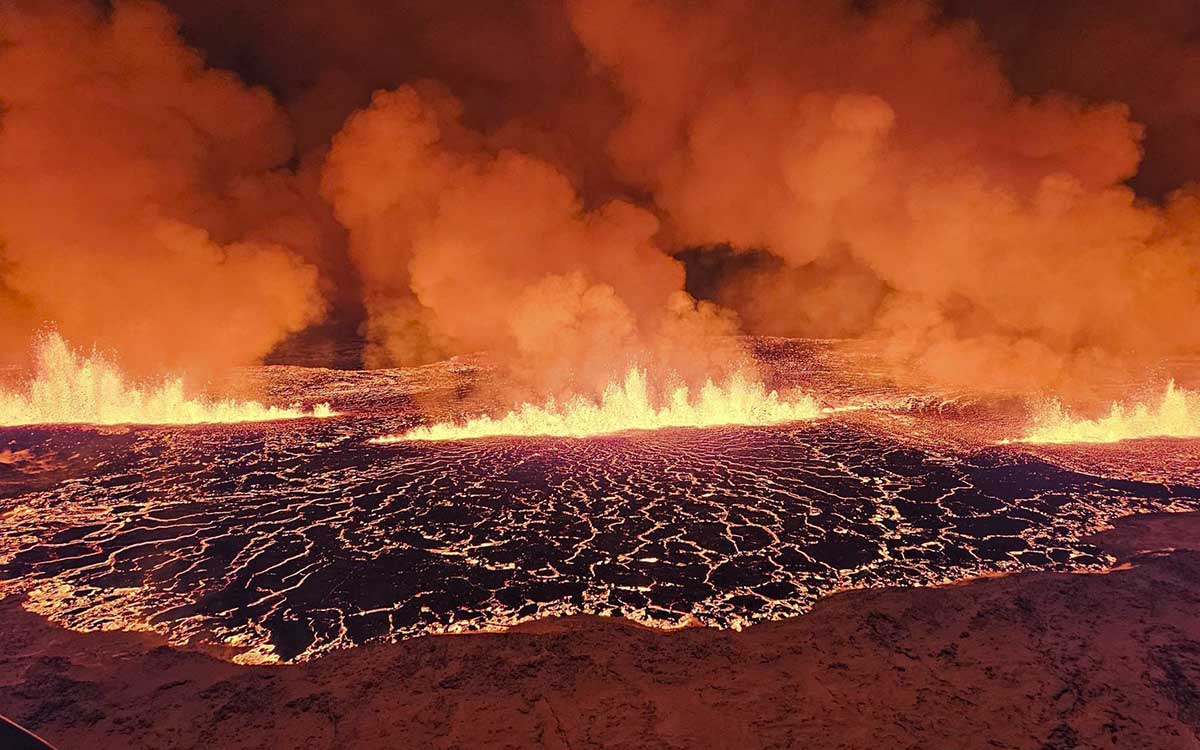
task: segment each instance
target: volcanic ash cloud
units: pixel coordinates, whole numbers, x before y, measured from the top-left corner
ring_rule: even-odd
[[[459,102],[437,85],[424,85],[377,93],[370,107],[355,114],[335,138],[325,166],[322,189],[350,234],[350,252],[361,273],[368,316],[369,358],[374,364],[413,364],[480,349],[493,350],[518,377],[546,394],[568,389],[598,392],[636,363],[692,381],[726,373],[746,362],[731,336],[737,330],[729,314],[710,304],[697,303],[685,294],[683,266],[655,243],[660,224],[653,213],[621,199],[586,208],[567,175],[547,162],[523,152],[492,146],[486,136],[461,125]]]
[[[284,337],[319,318],[324,308],[316,271],[293,240],[311,236],[296,205],[291,176],[278,170],[293,153],[287,118],[265,90],[247,87],[230,73],[206,68],[198,53],[181,43],[172,18],[157,3],[116,1],[109,13],[71,0],[18,0],[0,5],[0,334],[9,355],[25,348],[34,329],[50,321],[70,340],[119,352],[122,363],[140,372],[199,372],[256,361]],[[281,212],[294,218],[278,223]]]
[[[1194,192],[1177,193],[1164,209],[1141,201],[1122,182],[1137,172],[1143,131],[1122,103],[1089,102],[1067,95],[1017,96],[1003,74],[1001,62],[969,23],[946,23],[927,2],[884,2],[862,12],[841,1],[645,3],[630,0],[574,0],[573,25],[596,63],[611,72],[626,99],[629,113],[610,138],[610,152],[622,177],[650,192],[679,246],[718,245],[764,250],[782,262],[756,275],[752,269],[729,279],[716,296],[739,309],[748,326],[799,335],[878,336],[897,364],[936,380],[974,388],[1061,389],[1113,370],[1200,347],[1200,329],[1191,323],[1199,302],[1200,203]]]
[[[1133,192],[1148,126],[1155,192],[1178,186],[1193,164],[1195,96],[1180,94],[1198,58],[1179,2],[1150,0],[1133,44],[1108,46],[1130,11],[1099,1],[1087,41],[1030,40],[1040,60],[1071,59],[1040,76],[995,51],[1023,46],[1003,34],[1002,20],[953,21],[936,2],[570,0],[558,3],[416,3],[402,13],[376,0],[261,6],[236,0],[172,0],[192,41],[272,89],[250,86],[182,42],[173,17],[155,2],[118,1],[103,9],[83,0],[15,0],[0,9],[0,347],[22,351],[30,333],[50,321],[72,342],[114,351],[134,373],[195,372],[258,360],[286,337],[321,319],[331,299],[363,313],[368,366],[411,365],[484,349],[494,352],[530,401],[600,393],[638,366],[660,387],[676,377],[694,388],[751,366],[731,336],[740,333],[875,339],[898,377],[957,388],[1072,395],[1163,358],[1200,351],[1200,192],[1185,186],[1156,204]],[[708,279],[686,278],[683,261],[716,258]],[[1063,11],[1046,28],[1076,28],[1074,12]],[[1179,169],[1163,167],[1173,137],[1179,140]],[[1014,89],[1010,69],[1035,97]],[[966,17],[975,3],[952,3]]]

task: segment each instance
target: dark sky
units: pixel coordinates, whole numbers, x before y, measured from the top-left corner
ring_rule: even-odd
[[[586,56],[570,28],[564,3],[553,0],[476,0],[450,3],[437,0],[286,0],[266,4],[255,0],[164,0],[179,17],[185,37],[204,50],[213,65],[233,69],[249,81],[266,85],[295,109],[301,147],[321,144],[372,91],[427,77],[441,81],[466,103],[472,123],[487,128],[517,116],[564,118],[565,102],[589,101],[589,117],[571,122],[573,139],[587,141],[578,150],[591,153],[615,117],[616,100],[599,76],[589,73]],[[1148,126],[1145,163],[1133,183],[1142,193],[1156,198],[1200,175],[1200,40],[1200,4],[1188,0],[943,0],[942,11],[947,19],[974,21],[1002,59],[1004,69],[1019,93],[1067,92],[1098,101],[1118,100],[1131,106],[1134,118]]]
[[[1142,192],[1156,197],[1200,176],[1200,3],[1189,0],[947,0],[947,12],[953,16],[974,19],[1002,56],[1007,73],[1020,91],[1031,93],[1061,90],[1100,100],[1111,99],[1128,103],[1136,119],[1148,125],[1144,166],[1134,183]]]

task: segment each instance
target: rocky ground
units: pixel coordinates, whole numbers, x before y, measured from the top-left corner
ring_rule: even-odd
[[[300,665],[245,667],[196,652],[164,647],[147,635],[117,632],[78,633],[60,629],[23,610],[15,596],[0,603],[0,710],[64,749],[73,748],[593,748],[1045,748],[1200,748],[1200,514],[1165,514],[1127,518],[1096,540],[1123,562],[1108,574],[1027,573],[934,588],[851,591],[828,597],[806,616],[734,632],[699,629],[659,633],[623,621],[584,617],[544,621],[504,634],[429,637],[341,651]]]

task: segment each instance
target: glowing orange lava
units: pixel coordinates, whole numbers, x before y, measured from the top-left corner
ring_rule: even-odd
[[[484,415],[462,423],[445,423],[419,427],[402,434],[385,436],[370,441],[379,444],[412,441],[462,440],[499,436],[536,436],[585,437],[634,430],[650,430],[674,427],[708,427],[726,425],[766,425],[815,419],[832,411],[805,394],[784,401],[776,391],[768,391],[763,384],[740,375],[733,376],[722,386],[708,381],[693,398],[688,388],[683,385],[667,393],[660,406],[655,406],[645,372],[632,367],[622,383],[612,383],[604,391],[599,403],[578,395],[561,404],[549,399],[543,406],[526,404],[497,419]]]
[[[1157,437],[1200,437],[1200,393],[1178,388],[1172,380],[1157,404],[1137,403],[1131,407],[1118,403],[1113,403],[1108,414],[1097,419],[1076,418],[1058,401],[1051,402],[1035,415],[1032,429],[1018,442],[1035,443],[1110,443],[1130,439]]]
[[[286,408],[264,405],[255,401],[194,399],[186,397],[181,379],[169,379],[151,388],[131,385],[116,366],[97,354],[87,357],[72,350],[59,335],[52,333],[40,337],[36,347],[36,366],[34,377],[21,392],[0,391],[0,425],[11,426],[42,424],[170,424],[231,423],[334,416],[329,404],[318,404],[308,412],[296,404]]]

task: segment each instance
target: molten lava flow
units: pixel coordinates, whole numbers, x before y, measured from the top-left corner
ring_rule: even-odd
[[[768,392],[762,384],[740,375],[732,376],[723,387],[708,381],[693,400],[687,386],[676,387],[664,400],[666,404],[658,408],[653,404],[645,372],[632,367],[621,384],[613,383],[606,387],[599,404],[578,395],[560,405],[552,399],[543,406],[526,404],[498,419],[486,415],[469,420],[465,424],[445,423],[419,427],[402,434],[376,438],[371,442],[383,444],[405,441],[461,440],[498,436],[538,436],[583,437],[633,430],[649,430],[673,427],[707,427],[723,425],[764,425],[814,419],[828,412],[809,396],[801,396],[789,401],[783,401],[775,391]]]
[[[286,408],[264,405],[254,401],[187,399],[181,379],[170,379],[153,388],[142,389],[129,384],[118,368],[98,355],[85,357],[73,351],[59,335],[51,333],[42,337],[36,347],[36,368],[34,377],[22,393],[0,391],[0,426],[79,423],[96,424],[181,424],[246,422],[334,416],[329,404],[318,404],[308,412],[296,405]]]
[[[1200,393],[1179,388],[1171,380],[1158,404],[1137,403],[1131,408],[1115,402],[1106,416],[1093,420],[1075,418],[1057,401],[1049,403],[1035,418],[1032,430],[1020,441],[1031,443],[1109,443],[1129,439],[1156,437],[1200,437]]]

